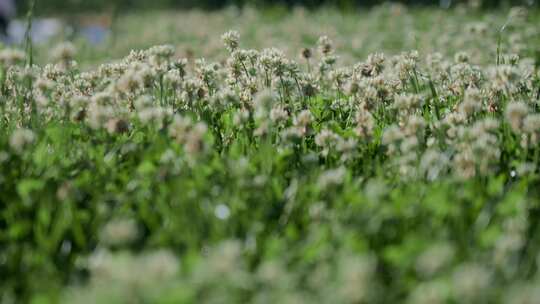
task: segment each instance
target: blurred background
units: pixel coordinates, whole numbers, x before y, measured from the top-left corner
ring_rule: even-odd
[[[320,6],[334,6],[339,8],[348,9],[355,7],[370,6],[380,4],[388,1],[370,0],[151,0],[153,1],[145,0],[47,0],[43,1],[37,1],[37,11],[44,13],[56,13],[80,11],[91,11],[109,9],[109,10],[122,9],[122,10],[145,9],[186,8],[218,9],[227,6],[243,6],[247,5],[258,6],[303,6],[313,8]],[[538,5],[538,0],[402,0],[400,1],[392,1],[410,5],[426,5],[447,7],[463,3],[467,3],[485,8],[491,8],[503,6],[524,5]],[[20,12],[24,12],[28,7],[31,0],[20,0],[18,3],[20,7]]]
[[[511,17],[514,23],[522,19],[539,20],[539,0],[412,0],[390,1],[366,0],[0,0],[0,17],[5,16],[0,34],[0,44],[23,49],[28,32],[34,47],[36,62],[46,63],[51,47],[66,40],[74,43],[78,50],[77,59],[82,66],[91,66],[107,60],[123,58],[133,49],[142,49],[161,44],[170,44],[176,47],[178,56],[189,58],[206,58],[220,63],[226,55],[219,35],[230,29],[240,31],[242,47],[258,49],[277,46],[291,58],[297,56],[300,49],[314,46],[320,35],[326,35],[333,39],[340,54],[340,61],[345,64],[355,62],[374,52],[393,54],[414,49],[426,52],[439,52],[451,56],[458,51],[467,51],[477,63],[487,58],[484,53],[499,42],[510,51],[525,56],[533,56],[535,42],[540,40],[535,22],[507,28],[503,40],[499,41],[499,30]],[[30,28],[28,16],[32,16]]]

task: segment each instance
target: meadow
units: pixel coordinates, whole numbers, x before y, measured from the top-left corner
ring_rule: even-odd
[[[536,303],[540,297],[540,170],[540,12],[519,7],[484,12],[460,6],[449,10],[386,4],[358,12],[340,12],[329,8],[310,11],[303,9],[258,11],[251,8],[240,10],[126,13],[113,22],[113,34],[104,45],[91,45],[79,37],[66,35],[47,45],[3,46],[0,52],[0,303]]]

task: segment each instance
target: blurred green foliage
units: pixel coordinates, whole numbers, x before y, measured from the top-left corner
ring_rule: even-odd
[[[38,12],[55,13],[82,11],[91,11],[111,9],[117,9],[121,10],[132,9],[194,8],[211,9],[218,9],[229,5],[238,6],[250,5],[259,7],[262,6],[293,6],[300,5],[308,7],[333,6],[345,9],[361,6],[370,6],[384,3],[389,1],[371,0],[155,0],[151,1],[141,0],[49,0],[37,2]],[[474,2],[483,7],[511,6],[512,5],[538,5],[538,1],[534,0],[456,0],[402,0],[393,2],[399,2],[408,5],[432,5],[445,7],[462,3],[470,3]],[[20,5],[19,12],[23,14],[31,0],[22,0]]]

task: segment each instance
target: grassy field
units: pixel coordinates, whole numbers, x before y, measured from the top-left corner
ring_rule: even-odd
[[[466,51],[476,65],[494,63],[500,30],[512,14],[519,14],[519,10],[509,11],[477,11],[462,7],[452,10],[421,8],[409,8],[399,5],[384,5],[373,9],[346,13],[331,9],[324,9],[313,11],[297,8],[290,12],[277,9],[260,12],[249,8],[242,11],[233,8],[210,13],[198,11],[180,12],[151,11],[122,15],[113,21],[107,14],[90,18],[72,18],[73,23],[80,19],[109,24],[113,23],[114,34],[108,42],[98,47],[87,44],[82,38],[73,37],[80,48],[76,59],[83,64],[95,64],[125,57],[133,49],[146,49],[155,45],[170,44],[175,47],[179,57],[203,58],[220,62],[227,58],[220,36],[227,30],[237,30],[242,36],[242,47],[260,49],[274,47],[279,48],[291,59],[298,60],[300,49],[314,46],[320,36],[325,35],[332,39],[340,57],[340,65],[351,65],[364,60],[371,53],[399,54],[404,51],[419,50],[424,56],[435,51],[451,58],[456,52]],[[530,10],[527,22],[506,28],[500,40],[505,53],[517,53],[525,57],[533,57],[534,45],[540,43],[537,21],[540,17],[540,12]],[[42,63],[48,62],[49,46],[44,49],[38,50]]]
[[[540,161],[540,12],[515,8],[509,11],[444,10],[386,5],[365,12],[341,13],[328,9],[311,12],[300,9],[284,11],[153,12],[119,16],[114,25],[114,36],[103,45],[93,47],[77,37],[69,42],[34,47],[31,67],[28,49],[0,48],[0,303],[509,303],[536,303],[540,295],[540,198],[538,165]]]

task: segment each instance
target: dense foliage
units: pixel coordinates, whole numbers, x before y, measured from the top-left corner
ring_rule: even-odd
[[[156,46],[86,70],[76,63],[77,45],[67,42],[52,48],[49,63],[31,66],[29,52],[4,47],[0,52],[0,302],[58,303],[401,303],[528,303],[539,298],[540,217],[539,167],[540,149],[540,62],[534,57],[538,32],[534,18],[522,9],[513,9],[509,16],[494,21],[506,25],[492,36],[490,23],[458,24],[448,43],[455,55],[409,50],[393,56],[375,52],[355,63],[344,64],[332,39],[323,35],[292,58],[278,48],[246,49],[238,31],[229,31],[221,36],[225,60],[183,58],[169,45]],[[460,42],[480,38],[485,52],[475,53]]]

